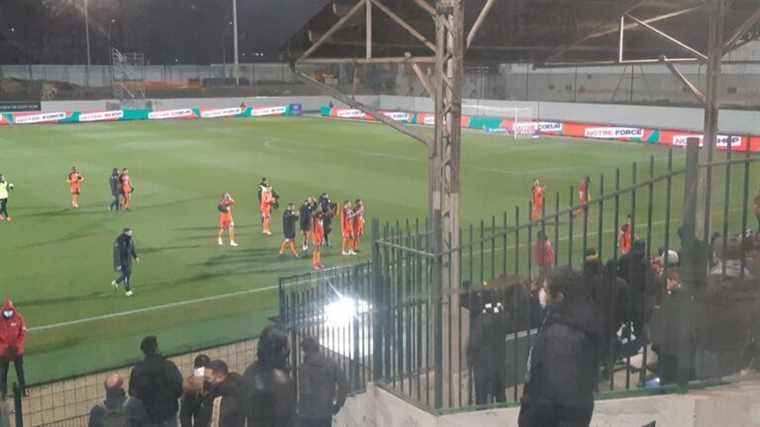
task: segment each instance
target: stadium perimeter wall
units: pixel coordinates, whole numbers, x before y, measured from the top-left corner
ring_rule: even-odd
[[[488,108],[507,108],[516,107],[532,109],[536,119],[635,126],[668,129],[674,128],[701,132],[703,127],[703,110],[696,108],[643,106],[615,104],[594,104],[551,102],[532,102],[464,99],[465,106],[480,106]],[[301,103],[305,113],[316,112],[332,100],[329,96],[294,96],[290,97],[193,98],[163,99],[151,99],[154,110],[172,109],[193,107],[210,108],[221,108],[237,106],[244,101],[249,105],[270,106]],[[760,110],[722,110],[719,124],[721,132],[741,135],[760,135]],[[379,109],[418,112],[433,112],[433,104],[430,98],[381,95],[357,96],[358,100]],[[118,102],[115,100],[99,100],[95,101],[42,101],[42,112],[73,111],[105,111],[108,105]],[[334,105],[342,107],[342,103],[333,100]]]
[[[644,106],[637,105],[588,103],[507,101],[472,99],[464,99],[463,104],[468,107],[503,108],[530,108],[535,115],[535,119],[608,124],[670,129],[674,128],[701,132],[703,128],[704,111],[700,108]],[[760,135],[760,110],[737,110],[723,109],[720,115],[719,127],[722,132],[743,135],[749,134]],[[395,110],[421,112],[433,112],[434,106],[431,99],[422,97],[413,97],[380,95],[375,106],[384,110]]]
[[[641,427],[655,422],[657,426],[701,427],[728,426],[741,426],[745,427],[760,426],[760,400],[756,399],[760,393],[760,379],[698,391],[683,395],[667,395],[596,401],[591,427]],[[519,408],[510,408],[478,411],[447,415],[437,417],[408,403],[370,383],[366,393],[349,399],[333,425],[340,427],[369,426],[462,427],[517,427]]]

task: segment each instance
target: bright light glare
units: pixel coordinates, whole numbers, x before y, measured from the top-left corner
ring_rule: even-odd
[[[350,327],[352,321],[355,316],[369,312],[369,306],[366,301],[358,300],[348,297],[340,296],[337,300],[325,306],[326,326],[331,328]]]

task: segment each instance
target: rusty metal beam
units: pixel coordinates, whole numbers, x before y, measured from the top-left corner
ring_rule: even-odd
[[[640,25],[661,38],[689,52],[698,58],[703,62],[707,62],[708,58],[705,54],[702,53],[672,36],[657,28],[630,14],[626,14],[626,16],[636,22]]]
[[[435,16],[436,15],[436,11],[434,7],[429,4],[426,0],[414,0],[415,3],[424,10],[428,12],[431,16]]]
[[[567,52],[584,43],[589,40],[619,31],[617,24],[614,29],[610,30],[608,28],[604,30],[600,30],[582,37],[571,44],[557,47],[547,56],[543,62],[550,62]],[[631,0],[625,7],[621,8],[619,13],[615,15],[625,15],[648,1],[649,0]]]
[[[319,40],[312,45],[296,62],[299,62],[307,58],[317,50],[327,40],[338,31],[363,7],[371,0],[362,0],[355,4],[348,13],[341,18],[338,22],[319,38]]]
[[[465,50],[469,48],[472,44],[480,29],[483,23],[489,14],[492,8],[495,3],[495,0],[487,0],[486,4],[484,5],[475,22],[469,32],[466,41]]]
[[[420,33],[404,20],[390,9],[380,2],[380,0],[366,0],[372,3],[413,36],[419,40],[432,51],[435,52],[436,48],[435,44],[432,43]]]
[[[724,46],[724,51],[728,52],[732,50],[737,47],[737,45],[741,38],[745,36],[756,24],[760,23],[760,6],[745,22],[740,25],[729,39]]]
[[[434,89],[431,83],[418,64],[419,63],[412,63],[408,66],[412,69],[419,81],[430,97],[434,97],[435,95]]]
[[[403,134],[408,136],[428,146],[432,145],[432,141],[425,137],[416,133],[402,124],[387,117],[373,108],[367,105],[355,100],[339,91],[339,90],[319,81],[308,75],[300,71],[293,68],[293,73],[304,82],[322,90],[323,92],[353,108],[364,112],[380,122],[387,125]]]
[[[363,65],[370,64],[391,64],[414,63],[435,63],[435,57],[376,57],[374,58],[316,58],[306,59],[298,61],[299,64],[359,64]]]
[[[663,56],[662,58],[664,63],[675,77],[681,81],[690,91],[697,99],[702,105],[706,105],[706,98],[704,94],[677,68],[676,64],[672,62],[667,61],[667,58]]]

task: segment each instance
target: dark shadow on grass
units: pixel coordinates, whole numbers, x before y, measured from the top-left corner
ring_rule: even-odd
[[[218,231],[219,227],[217,226],[198,226],[194,227],[180,227],[172,229],[172,231],[210,231],[208,232],[214,231]],[[252,228],[259,226],[249,225],[235,225],[235,230]]]
[[[104,234],[101,232],[97,233],[85,233],[87,234],[70,233],[62,237],[46,241],[30,243],[30,244],[19,246],[19,249],[24,249],[37,248],[45,246],[57,244],[66,243],[76,240],[84,239],[102,234]]]
[[[101,290],[84,295],[80,294],[64,296],[52,298],[39,298],[32,300],[14,300],[14,304],[20,307],[22,310],[31,307],[36,307],[49,306],[53,305],[57,306],[68,303],[90,301],[105,300],[111,298],[114,292],[113,292],[112,288],[103,285]]]
[[[178,245],[176,246],[157,247],[153,247],[143,248],[139,250],[140,254],[151,254],[160,253],[165,251],[174,250],[193,249],[198,248],[204,245]]]
[[[65,208],[63,209],[52,210],[40,212],[27,215],[24,215],[25,218],[51,218],[63,216],[69,216],[75,214],[70,208]],[[12,207],[9,207],[9,211],[13,209]]]

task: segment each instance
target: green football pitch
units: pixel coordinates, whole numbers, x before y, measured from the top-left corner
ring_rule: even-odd
[[[28,337],[26,366],[31,381],[38,382],[125,364],[139,357],[139,338],[152,333],[159,336],[163,353],[177,353],[254,336],[275,312],[277,277],[309,271],[310,260],[278,257],[281,211],[274,211],[274,236],[266,237],[259,233],[256,186],[262,176],[268,177],[285,202],[299,203],[307,196],[326,192],[335,200],[364,198],[370,218],[394,221],[426,215],[427,166],[424,146],[380,125],[309,118],[273,118],[252,120],[241,119],[15,127],[0,129],[0,171],[16,186],[8,205],[14,222],[0,224],[0,282],[4,294],[14,299],[32,329]],[[466,132],[462,149],[462,219],[465,226],[527,203],[532,180],[539,175],[549,187],[549,194],[560,190],[563,195],[585,175],[613,174],[616,167],[624,168],[623,183],[630,182],[630,163],[641,162],[643,172],[652,154],[657,158],[657,173],[664,171],[666,150],[643,144],[554,139],[515,141],[507,137]],[[123,227],[133,227],[141,262],[134,270],[135,297],[112,290],[112,242]],[[135,187],[132,213],[114,213],[106,210],[111,198],[107,180],[113,167],[128,167]],[[235,217],[240,247],[218,246],[215,235],[218,222],[217,201],[224,191],[236,197]],[[72,165],[79,167],[86,179],[78,211],[71,210],[66,174]],[[334,247],[322,255],[327,267],[347,262]],[[684,152],[675,152],[676,166],[683,166]],[[190,304],[174,304],[205,298],[210,299]],[[209,298],[237,292],[235,297]],[[370,252],[365,240],[363,254]]]

